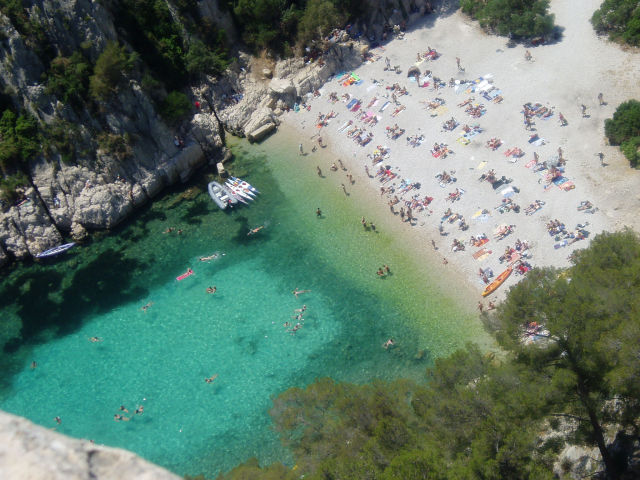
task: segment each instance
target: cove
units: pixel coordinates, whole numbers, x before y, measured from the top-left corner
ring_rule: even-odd
[[[272,397],[292,386],[303,386],[322,376],[356,382],[403,377],[421,380],[436,357],[447,355],[468,341],[489,342],[475,315],[440,287],[437,275],[403,247],[404,238],[381,221],[376,231],[362,229],[361,216],[376,217],[366,198],[339,193],[340,180],[317,177],[312,158],[298,156],[296,140],[279,133],[258,147],[234,140],[235,161],[229,165],[230,172],[250,182],[262,192],[254,203],[231,212],[220,212],[205,191],[212,174],[203,171],[190,185],[168,191],[133,220],[110,233],[96,234],[92,243],[74,248],[58,260],[16,267],[3,273],[0,292],[3,379],[0,392],[0,408],[65,434],[132,451],[179,474],[203,474],[212,477],[255,455],[264,463],[275,461],[292,462],[272,429],[268,412]],[[303,326],[293,335],[285,325],[306,304]],[[375,271],[384,264],[390,265],[391,275],[380,279]],[[180,282],[175,279],[189,267],[196,273]],[[398,347],[386,351],[381,345],[392,337]],[[199,258],[217,252],[217,260],[200,263]],[[250,237],[247,231],[262,224],[266,227]],[[291,293],[295,288],[310,290],[297,298]],[[115,413],[131,417],[130,421],[114,421]],[[216,294],[207,294],[206,287],[216,285]],[[133,414],[139,405],[145,406],[143,414]],[[217,373],[212,384],[203,380]]]

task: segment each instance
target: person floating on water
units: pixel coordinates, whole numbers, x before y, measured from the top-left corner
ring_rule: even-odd
[[[201,257],[199,259],[200,261],[204,261],[217,260],[220,255],[217,253],[215,253],[209,256]],[[223,253],[222,255],[224,255]]]
[[[148,302],[147,304],[142,307],[141,306],[141,310],[145,312],[153,305],[153,302]]]
[[[217,287],[215,286],[209,286],[208,288],[207,286],[206,292],[210,294],[214,294],[217,290]]]
[[[247,234],[248,236],[256,234],[259,231],[264,228],[264,225],[262,225],[255,228],[251,229],[250,229],[248,233]]]
[[[103,341],[102,340],[102,339],[96,336],[92,337],[90,337],[89,340],[94,343],[99,342]]]
[[[37,363],[36,361],[32,361],[31,364],[31,368],[32,370],[36,368],[37,368]]]
[[[387,349],[395,345],[395,343],[392,338],[390,338],[383,344],[383,348]]]
[[[298,290],[297,286],[292,293],[297,297],[295,298],[297,298],[299,294],[307,293],[311,291],[312,290]]]
[[[215,374],[210,377],[206,378],[205,377],[205,382],[208,383],[213,383],[218,376],[218,374]]]

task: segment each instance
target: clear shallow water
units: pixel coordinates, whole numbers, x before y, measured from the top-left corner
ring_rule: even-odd
[[[268,413],[271,397],[292,386],[302,386],[321,376],[360,382],[378,378],[410,377],[420,379],[435,357],[447,354],[470,340],[487,341],[477,321],[440,293],[423,268],[399,248],[398,239],[384,233],[364,232],[359,217],[369,213],[366,206],[335,192],[338,183],[317,177],[311,159],[297,157],[295,145],[278,137],[257,148],[239,142],[231,172],[247,179],[262,191],[258,201],[231,213],[219,212],[206,193],[206,178],[188,188],[165,195],[131,223],[89,245],[77,248],[55,263],[15,268],[0,283],[0,307],[3,313],[0,335],[4,342],[22,328],[22,336],[5,344],[0,362],[5,372],[0,397],[0,408],[24,416],[44,426],[55,427],[54,416],[61,416],[60,432],[133,451],[180,474],[217,474],[255,455],[265,462],[290,460],[271,429]],[[306,303],[304,326],[293,335],[283,326]],[[113,421],[122,404],[131,411],[144,404],[144,413],[126,422]],[[380,280],[374,272],[385,262],[394,274]],[[200,262],[198,258],[215,252],[226,253],[210,263]],[[380,345],[391,336],[399,347],[386,352]],[[174,279],[190,266],[196,274],[180,282]],[[250,227],[267,226],[253,237],[245,235]],[[312,290],[296,299],[292,292],[295,287]],[[169,226],[182,229],[182,235],[161,233]],[[205,291],[210,284],[218,287],[214,296]],[[213,374],[219,375],[212,384],[203,380]],[[325,213],[320,219],[315,216],[317,206]],[[146,313],[140,308],[153,301]],[[96,335],[102,342],[88,341]]]

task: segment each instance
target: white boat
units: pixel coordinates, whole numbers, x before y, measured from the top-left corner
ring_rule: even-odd
[[[75,241],[67,244],[60,245],[44,251],[34,256],[37,258],[44,258],[54,256],[59,254],[67,250],[76,245]]]
[[[237,183],[236,183],[229,181],[225,182],[225,186],[230,189],[235,189],[249,196],[250,199],[254,199],[255,195],[257,194],[253,192],[247,188],[242,186]]]
[[[217,182],[213,181],[208,184],[208,190],[209,194],[214,202],[223,210],[227,208],[227,206],[232,206],[237,203],[238,200],[236,198],[227,188]]]
[[[225,182],[225,187],[227,188],[241,201],[249,200],[253,200],[253,197],[248,194],[244,192],[242,188],[234,186],[234,185],[227,182],[226,184]]]
[[[247,188],[251,191],[256,194],[260,193],[257,189],[247,182],[237,177],[232,177],[230,177],[231,182],[237,183],[241,186]]]

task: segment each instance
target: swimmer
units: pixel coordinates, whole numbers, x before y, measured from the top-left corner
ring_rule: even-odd
[[[208,383],[213,383],[213,382],[218,376],[218,374],[215,374],[208,378],[205,378],[205,382]]]
[[[390,267],[387,266],[389,265],[384,264],[383,267],[385,271],[387,274],[390,273]]]
[[[248,230],[250,231],[246,234],[249,236],[255,234],[259,231],[264,228],[264,225],[261,225],[261,226]]]
[[[283,326],[284,328],[285,326],[285,328],[290,326],[290,321],[289,323],[288,321],[284,323]]]
[[[115,415],[114,413],[114,421],[120,421],[122,418],[122,416],[116,413]]]
[[[90,337],[89,340],[94,343],[99,342],[103,341],[102,340],[102,339],[96,336],[92,337]]]
[[[173,232],[174,228],[172,227],[167,228],[164,232],[163,230],[163,233],[166,234]]]
[[[382,268],[379,268],[377,272],[377,275],[380,276],[384,276],[385,274]]]
[[[37,362],[33,361],[32,361],[30,366],[32,370],[36,368],[37,366]]]
[[[61,423],[61,418],[58,416],[57,415],[54,419],[54,420],[59,426]]]
[[[123,412],[129,413],[128,409],[125,409],[127,408],[123,405],[120,406],[120,411],[125,411]]]
[[[153,304],[153,302],[148,302],[147,304],[142,307],[141,306],[141,310],[145,312],[146,314],[147,309],[151,307]]]
[[[200,261],[208,261],[217,259],[219,255],[216,253],[214,254],[212,254],[212,255],[199,258]]]
[[[135,414],[142,414],[144,410],[144,406],[142,405],[140,405],[137,409],[136,407]]]
[[[303,304],[303,307],[299,309],[296,309],[293,311],[298,312],[302,312],[306,311],[306,304]]]
[[[215,286],[214,286],[207,287],[206,292],[210,294],[214,294],[217,290],[217,287]]]
[[[316,211],[316,213],[317,217],[321,217],[322,216],[322,212],[320,208],[318,207]]]
[[[392,338],[390,338],[383,344],[383,348],[388,349],[390,347],[395,345],[395,343]]]
[[[297,298],[299,294],[307,293],[311,291],[312,290],[299,290],[298,291],[297,286],[292,293],[293,293],[296,297]]]

